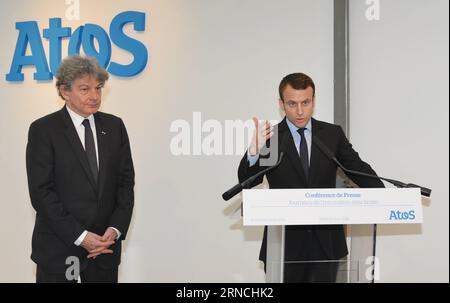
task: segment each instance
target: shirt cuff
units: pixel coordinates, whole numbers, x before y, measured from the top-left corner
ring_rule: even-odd
[[[121,234],[121,232],[117,229],[113,227],[109,227],[112,228],[117,234],[117,236],[116,240],[118,240],[120,238]]]
[[[253,155],[249,155],[251,154],[247,153],[247,158],[249,165],[249,167],[251,167],[255,165],[259,158],[259,154]]]
[[[87,235],[88,231],[86,229],[77,239],[74,243],[76,246],[80,246]]]

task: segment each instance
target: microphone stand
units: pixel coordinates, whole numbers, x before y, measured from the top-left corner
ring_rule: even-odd
[[[345,172],[350,174],[362,176],[374,179],[383,180],[388,182],[399,188],[420,188],[422,195],[426,197],[430,197],[431,193],[431,189],[414,184],[410,183],[407,184],[397,180],[392,179],[366,173],[345,168],[336,158],[333,154],[323,142],[315,136],[313,136],[313,143],[332,161]]]

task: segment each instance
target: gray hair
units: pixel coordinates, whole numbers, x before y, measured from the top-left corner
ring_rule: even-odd
[[[71,90],[72,83],[77,79],[81,78],[87,75],[94,76],[102,85],[108,80],[109,76],[108,72],[102,67],[100,65],[96,59],[92,57],[82,57],[78,55],[74,55],[66,58],[62,61],[56,72],[56,86],[58,90],[60,97],[64,99],[60,92],[61,85],[63,85],[65,90]]]

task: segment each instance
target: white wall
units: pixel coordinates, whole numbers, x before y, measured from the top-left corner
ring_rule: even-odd
[[[65,0],[34,1],[18,0],[0,4],[0,39],[2,46],[0,61],[0,168],[1,199],[0,204],[0,238],[3,244],[0,254],[0,282],[34,282],[35,265],[29,260],[34,213],[29,201],[25,168],[25,151],[28,126],[33,120],[62,107],[52,82],[38,83],[32,79],[33,68],[25,68],[26,80],[22,83],[7,83],[4,76],[9,70],[17,37],[15,22],[37,20],[41,31],[48,26],[48,18],[61,16],[63,25],[74,28],[85,23],[94,23],[108,29],[111,19],[120,12],[127,10],[144,11],[147,15],[147,30],[136,35],[130,27],[128,32],[146,45],[149,51],[149,62],[145,71],[132,79],[112,77],[106,86],[102,110],[122,117],[128,127],[136,171],[136,200],[134,217],[125,246],[119,280],[123,281],[162,282],[260,282],[265,280],[261,266],[257,261],[261,236],[261,228],[243,228],[239,216],[229,217],[239,204],[239,198],[227,203],[221,199],[221,193],[237,181],[237,167],[241,156],[173,156],[169,149],[170,140],[176,134],[169,131],[171,123],[178,118],[192,122],[193,112],[201,112],[202,120],[213,119],[218,121],[248,119],[254,115],[260,118],[280,119],[277,104],[277,87],[282,77],[288,73],[302,71],[311,75],[318,85],[316,118],[333,122],[332,52],[333,48],[332,1],[286,0],[282,1],[236,0],[105,1],[81,1],[81,21],[65,20]],[[113,47],[113,59],[123,62],[130,60],[127,53]],[[63,46],[66,55],[67,43],[64,39]]]
[[[350,81],[351,85],[350,118],[350,138],[363,157],[369,160],[377,172],[381,175],[426,186],[432,189],[432,199],[423,201],[424,221],[423,225],[378,225],[377,254],[380,260],[380,282],[449,282],[449,221],[448,196],[449,172],[448,167],[449,149],[448,132],[449,120],[448,69],[448,0],[425,1],[421,0],[410,0],[380,1],[380,21],[368,21],[365,17],[366,1],[350,0]]]

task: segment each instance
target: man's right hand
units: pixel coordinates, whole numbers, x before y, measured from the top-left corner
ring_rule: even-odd
[[[114,241],[106,241],[102,240],[102,237],[94,233],[90,232],[89,231],[81,244],[81,246],[84,248],[88,251],[90,255],[94,254],[96,255],[105,253],[109,254],[113,253],[113,251],[107,248],[113,244],[114,244]]]
[[[257,155],[265,144],[267,140],[273,136],[273,128],[269,121],[267,120],[260,122],[259,121],[256,117],[253,117],[252,119],[255,125],[255,132],[254,132],[250,147],[249,148],[249,154],[252,155]]]

